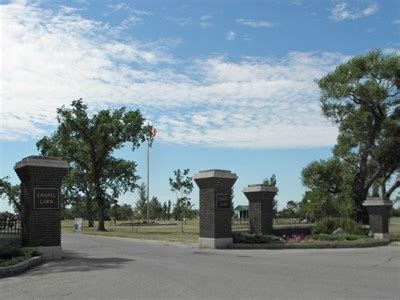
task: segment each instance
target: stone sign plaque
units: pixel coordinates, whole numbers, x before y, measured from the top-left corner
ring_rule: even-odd
[[[56,188],[34,188],[34,194],[33,209],[37,210],[46,209],[59,209],[59,190]]]
[[[231,202],[228,194],[216,194],[216,208],[219,209],[231,209]]]

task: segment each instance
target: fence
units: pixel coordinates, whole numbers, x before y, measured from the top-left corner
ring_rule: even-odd
[[[19,235],[21,232],[20,220],[16,219],[0,219],[0,235]]]
[[[273,222],[274,230],[278,233],[282,231],[283,232],[286,230],[291,230],[290,228],[294,229],[295,232],[302,232],[302,227],[305,231],[309,232],[312,224],[305,220],[301,220],[297,218],[274,218]],[[248,219],[241,219],[233,218],[231,223],[233,232],[246,232],[250,231],[250,224]]]
[[[249,220],[232,219],[232,231],[235,232],[245,232],[250,230],[250,225]]]

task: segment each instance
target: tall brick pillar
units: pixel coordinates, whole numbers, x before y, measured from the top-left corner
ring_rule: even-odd
[[[278,190],[276,187],[272,186],[257,184],[247,186],[243,191],[243,192],[249,201],[249,215],[250,229],[252,233],[261,234],[273,234],[273,200]]]
[[[199,248],[226,248],[233,243],[231,224],[232,216],[233,212],[232,207],[231,194],[231,190],[237,178],[236,174],[231,173],[231,171],[214,169],[210,170],[201,171],[194,176],[194,180],[199,187],[200,191],[199,199],[200,203],[200,221],[199,244]]]
[[[68,162],[61,160],[61,158],[53,157],[29,156],[17,163],[14,168],[21,181],[21,202],[23,211],[21,216],[22,234],[22,242],[23,246],[32,247],[38,247],[38,249],[46,258],[55,259],[61,258],[62,254],[61,241],[61,223],[60,200],[60,188],[62,179],[66,174],[69,167]]]
[[[380,239],[384,239],[389,238],[389,221],[390,217],[389,213],[392,205],[390,201],[385,201],[378,197],[369,197],[364,201],[363,206],[367,209],[369,217],[369,224],[370,230],[373,234],[375,238]]]

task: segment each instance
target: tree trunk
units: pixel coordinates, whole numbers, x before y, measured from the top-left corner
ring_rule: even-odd
[[[355,217],[357,222],[361,222],[364,224],[368,224],[369,222],[368,213],[366,209],[363,205],[363,204],[366,199],[368,195],[368,190],[365,189],[365,180],[364,182],[360,182],[358,181],[353,191],[354,193],[354,200],[356,211]]]
[[[98,208],[98,225],[97,230],[100,231],[106,231],[104,221],[104,200],[101,196],[97,198]]]
[[[92,228],[93,226],[94,228],[94,218],[92,204],[92,199],[88,196],[86,202],[86,210],[88,223],[88,227]]]

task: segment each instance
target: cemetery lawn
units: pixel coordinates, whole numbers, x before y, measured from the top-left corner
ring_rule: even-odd
[[[176,221],[165,222],[161,221],[158,223],[165,223],[165,225],[153,226],[135,226],[126,225],[130,221],[118,221],[116,226],[113,225],[111,221],[105,221],[106,232],[96,231],[97,221],[94,228],[87,228],[87,220],[84,220],[82,233],[85,234],[117,237],[143,239],[176,242],[186,244],[198,243],[199,233],[199,224],[198,220],[187,221],[186,225],[184,225],[184,231],[182,234],[182,229],[181,222]],[[62,220],[61,225],[63,232],[73,232],[73,228],[74,220]]]

